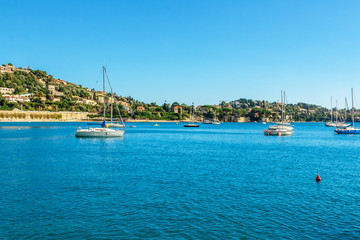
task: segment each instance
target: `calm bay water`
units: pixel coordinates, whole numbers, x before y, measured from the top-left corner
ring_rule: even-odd
[[[77,127],[85,123],[0,123],[0,239],[7,239],[226,239],[355,239],[360,237],[360,136],[336,135],[331,128],[326,128],[323,123],[296,123],[294,136],[288,137],[263,136],[263,130],[268,125],[249,123],[224,123],[220,125],[201,125],[199,129],[184,128],[182,123],[160,123],[158,128],[149,123],[131,123],[138,128],[128,128],[125,136],[120,139],[82,139],[73,137]],[[318,172],[323,180],[319,184],[314,180]]]

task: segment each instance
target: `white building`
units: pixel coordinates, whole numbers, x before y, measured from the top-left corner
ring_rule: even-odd
[[[3,94],[11,94],[15,91],[13,90],[15,89],[11,88],[0,87],[0,93]]]

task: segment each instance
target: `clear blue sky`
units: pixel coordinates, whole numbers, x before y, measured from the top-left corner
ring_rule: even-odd
[[[232,100],[244,98],[274,101],[280,99],[280,90],[286,90],[290,103],[304,102],[330,106],[330,96],[339,100],[339,105],[344,105],[344,97],[350,95],[350,88],[354,87],[358,108],[360,100],[360,1],[318,1],[306,0],[284,1],[198,0],[139,0],[117,1],[1,1],[0,62],[44,70],[58,78],[91,88],[101,89],[101,65],[106,64],[114,90],[121,96],[131,96],[142,101],[162,104],[165,100],[191,104],[217,104],[221,100]]]

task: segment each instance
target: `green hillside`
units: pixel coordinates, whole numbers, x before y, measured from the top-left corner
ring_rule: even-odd
[[[89,112],[91,118],[96,118],[101,117],[103,110],[104,92],[93,90],[66,81],[54,78],[53,76],[41,70],[25,69],[17,68],[10,64],[3,64],[0,68],[0,110],[12,110],[16,108],[21,110],[60,111]],[[218,105],[207,105],[194,107],[176,102],[169,104],[157,105],[154,103],[145,103],[134,99],[130,97],[123,97],[116,95],[114,101],[119,107],[121,114],[124,118],[158,120],[185,120],[190,118],[191,112],[195,112],[193,116],[196,120],[216,120],[232,122],[233,121],[277,121],[280,114],[280,104],[275,102],[271,103],[263,100],[253,100],[241,98],[230,102],[222,102]],[[329,110],[316,105],[303,103],[296,104],[287,104],[287,116],[294,121],[327,121],[330,117]],[[111,99],[110,93],[105,93],[107,104]],[[346,112],[344,109],[340,111],[340,116],[344,116]],[[117,108],[115,108],[114,116],[118,116]],[[110,109],[108,108],[107,114],[110,115]]]

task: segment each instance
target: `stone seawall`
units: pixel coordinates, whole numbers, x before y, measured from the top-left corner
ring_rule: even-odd
[[[36,111],[23,111],[19,110],[7,111],[0,110],[0,121],[76,121],[87,120],[89,119],[87,115],[90,114],[87,112],[61,112],[63,111],[58,112]]]

